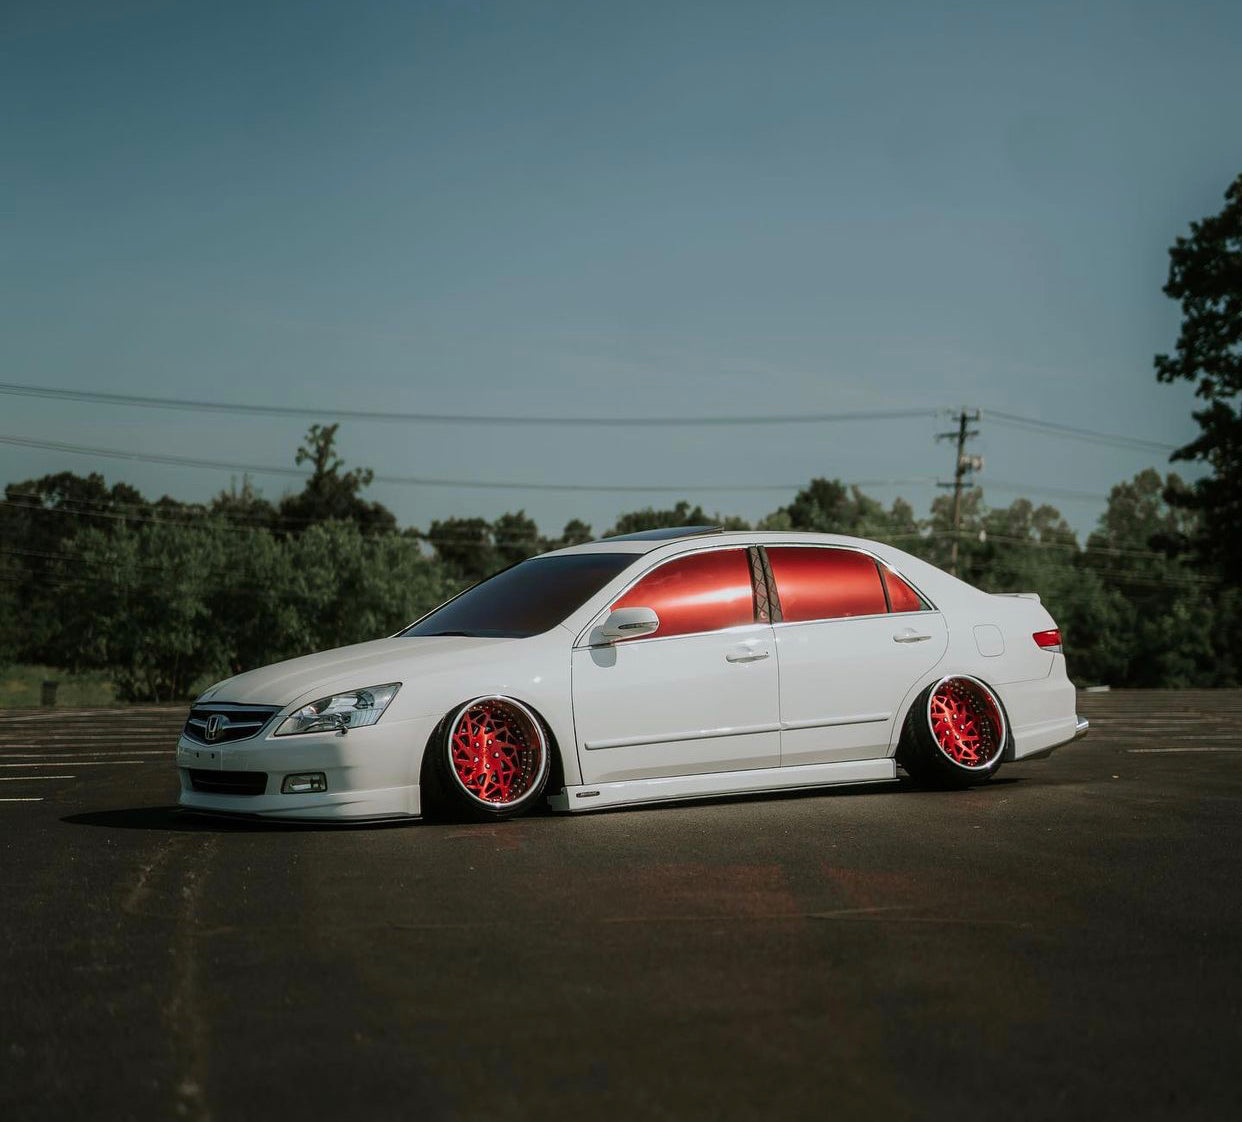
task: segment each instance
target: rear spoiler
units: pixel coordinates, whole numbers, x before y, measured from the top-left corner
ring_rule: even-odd
[[[1033,592],[1018,592],[1016,593],[997,593],[992,595],[1013,598],[1018,598],[1035,602],[1036,603],[1041,603],[1041,599],[1040,594]]]

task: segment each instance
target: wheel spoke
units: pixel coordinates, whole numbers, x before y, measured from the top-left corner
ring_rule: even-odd
[[[517,707],[496,698],[474,704],[461,714],[450,736],[450,760],[457,778],[466,792],[483,802],[501,806],[518,801],[529,793],[543,771],[543,737],[527,715]]]
[[[954,763],[966,768],[982,768],[990,765],[1003,748],[1003,722],[996,699],[985,687],[969,679],[953,678],[940,684],[929,699],[929,718],[933,737],[941,752]]]

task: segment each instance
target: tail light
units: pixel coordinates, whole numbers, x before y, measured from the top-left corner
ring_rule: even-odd
[[[1061,653],[1063,649],[1060,628],[1055,628],[1034,633],[1033,638],[1037,646],[1051,653]]]

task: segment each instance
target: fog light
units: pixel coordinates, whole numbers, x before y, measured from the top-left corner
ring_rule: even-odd
[[[326,791],[326,778],[324,773],[306,773],[302,774],[293,774],[285,776],[282,782],[281,789],[282,793],[306,793]]]

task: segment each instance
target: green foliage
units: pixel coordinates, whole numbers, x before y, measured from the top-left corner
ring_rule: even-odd
[[[888,511],[876,500],[866,495],[856,486],[848,487],[839,481],[816,478],[798,492],[793,501],[762,520],[757,528],[765,530],[788,530],[833,533],[887,541],[896,544],[905,543],[904,548],[917,544],[919,529],[911,507],[899,497]]]
[[[364,501],[359,494],[373,479],[373,470],[365,468],[341,472],[345,462],[334,451],[338,424],[322,426],[315,424],[309,428],[305,443],[299,447],[295,456],[295,464],[311,463],[312,473],[301,493],[283,498],[280,504],[279,517],[295,532],[313,523],[331,520],[347,521],[370,533],[390,532],[396,529],[396,519],[382,504]]]
[[[439,565],[423,557],[415,541],[398,535],[369,536],[352,523],[328,522],[289,539],[264,530],[240,531],[219,520],[195,526],[153,524],[106,533],[86,527],[73,539],[74,559],[61,574],[63,606],[55,664],[77,670],[94,668],[111,671],[120,699],[162,701],[187,697],[193,685],[206,677],[221,677],[288,657],[389,635],[458,590]]]
[[[105,668],[113,673],[118,696],[126,700],[166,701],[187,696],[192,682],[228,661],[229,631],[211,616],[211,594],[226,561],[225,538],[211,528],[153,525],[135,529],[124,527],[110,533],[93,528],[82,529],[73,540],[75,561],[65,570],[63,596],[70,605],[91,604],[73,626],[64,627],[59,634],[60,664],[72,669]]]
[[[465,582],[475,583],[502,567],[500,555],[493,541],[492,524],[481,518],[460,519],[453,518],[441,521],[433,521],[427,535],[427,539],[446,568]]]
[[[723,517],[719,514],[707,515],[699,504],[692,507],[684,500],[679,500],[673,508],[658,510],[651,507],[622,514],[614,525],[604,536],[608,537],[656,529],[695,525],[720,525],[727,530],[746,530],[750,526],[745,520],[731,516]]]
[[[454,518],[433,522],[429,531],[394,532],[392,514],[358,496],[372,476],[368,470],[347,471],[333,450],[336,426],[313,426],[297,458],[314,468],[304,491],[274,508],[245,479],[204,506],[163,498],[153,503],[126,485],[65,472],[8,486],[0,515],[0,662],[48,663],[71,675],[109,675],[121,701],[185,698],[201,682],[297,655],[391,634],[470,583],[537,553],[591,539],[591,527],[572,519],[557,538],[543,538],[525,511],[507,512],[496,519]],[[1237,638],[1242,622],[1242,592],[1223,569],[1203,569],[1194,545],[1202,539],[1205,515],[1197,496],[1179,477],[1149,470],[1117,486],[1084,550],[1058,510],[1020,498],[1006,507],[989,507],[978,487],[963,493],[960,534],[954,535],[950,496],[937,496],[925,521],[901,498],[887,508],[857,488],[819,477],[759,523],[759,529],[833,532],[887,541],[944,567],[956,535],[962,577],[988,592],[1038,591],[1065,634],[1071,673],[1080,684],[1234,686],[1242,676]],[[748,524],[680,501],[674,507],[622,513],[609,534],[693,524],[718,524],[744,530]]]
[[[1193,414],[1200,427],[1200,436],[1175,454],[1175,458],[1206,462],[1212,472],[1176,498],[1204,515],[1195,545],[1235,586],[1242,582],[1242,369],[1242,178],[1240,174],[1225,192],[1226,205],[1219,214],[1191,223],[1189,237],[1178,237],[1170,252],[1170,267],[1164,293],[1182,304],[1183,321],[1174,355],[1155,355],[1156,375],[1161,382],[1191,381],[1206,406]]]
[[[591,527],[587,524],[578,519],[571,519],[564,527],[560,536],[553,539],[547,539],[544,544],[547,550],[552,550],[564,548],[589,541],[593,539]]]
[[[16,661],[18,651],[17,604],[12,578],[6,574],[10,571],[4,563],[4,559],[0,558],[0,672]]]

